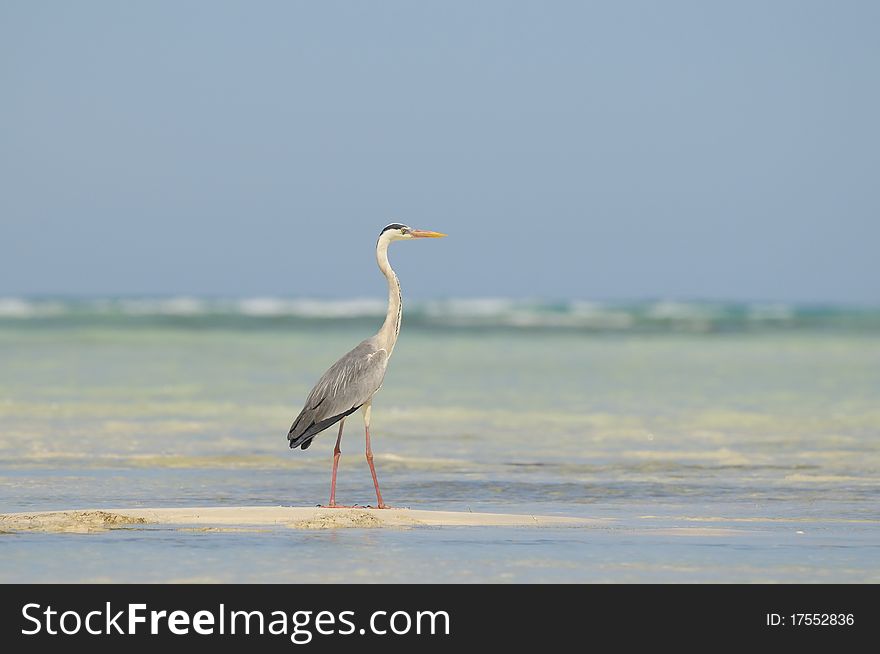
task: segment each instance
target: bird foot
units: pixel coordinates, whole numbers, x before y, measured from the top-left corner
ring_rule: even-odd
[[[342,505],[333,503],[335,504],[321,505],[316,505],[317,508],[326,509],[368,509],[372,510],[383,509],[399,509],[402,507],[394,507],[383,504],[377,506],[367,505]]]

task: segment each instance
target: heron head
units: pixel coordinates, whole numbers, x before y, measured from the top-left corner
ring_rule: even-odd
[[[390,241],[403,240],[417,238],[438,238],[446,236],[446,234],[432,231],[415,229],[399,223],[391,223],[384,228],[380,233],[380,239],[385,238]]]

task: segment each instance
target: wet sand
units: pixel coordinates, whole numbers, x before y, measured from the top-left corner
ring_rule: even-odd
[[[246,507],[147,508],[139,509],[92,509],[0,514],[0,531],[25,531],[83,533],[149,525],[173,526],[182,529],[197,527],[208,529],[223,530],[268,527],[285,527],[296,529],[375,528],[389,527],[398,528],[455,526],[522,527],[579,527],[604,524],[603,520],[571,517],[400,509],[396,508],[379,510],[370,508],[270,507]]]

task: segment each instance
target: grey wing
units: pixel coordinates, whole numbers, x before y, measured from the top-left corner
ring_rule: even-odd
[[[310,393],[301,412],[292,425],[288,435],[289,444],[291,448],[299,447],[307,449],[315,435],[352,413],[369,400],[382,384],[386,368],[387,350],[378,348],[369,340],[364,341],[333,364],[320,379]]]

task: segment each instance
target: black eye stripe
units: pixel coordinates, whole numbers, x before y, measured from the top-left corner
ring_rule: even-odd
[[[407,226],[399,223],[393,223],[388,225],[381,230],[380,235],[386,231],[390,229],[399,229],[404,231],[408,231],[411,229]]]

